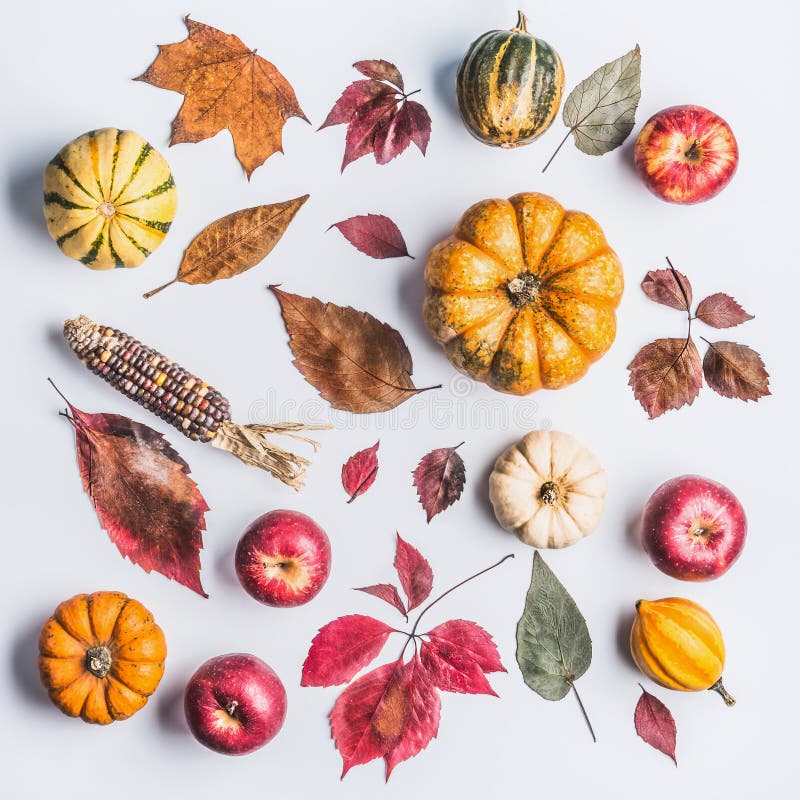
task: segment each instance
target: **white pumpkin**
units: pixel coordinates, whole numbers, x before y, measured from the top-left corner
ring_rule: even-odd
[[[490,498],[497,520],[505,530],[515,533],[522,542],[538,548],[560,548],[572,545],[591,533],[597,528],[602,514],[608,479],[595,457],[571,435],[557,431],[536,430],[530,433],[504,451],[497,460],[490,477]]]

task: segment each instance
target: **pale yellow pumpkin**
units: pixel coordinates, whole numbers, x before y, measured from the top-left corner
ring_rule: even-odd
[[[490,498],[497,520],[505,530],[515,533],[522,542],[538,548],[563,548],[576,543],[596,530],[602,514],[607,485],[606,475],[594,456],[571,435],[557,431],[538,430],[529,433],[502,453],[496,462],[489,481]]]
[[[44,172],[44,211],[49,232],[64,254],[95,270],[138,266],[161,244],[175,215],[177,195],[169,166],[163,156],[136,132],[107,128],[86,133],[68,144],[51,160]]]

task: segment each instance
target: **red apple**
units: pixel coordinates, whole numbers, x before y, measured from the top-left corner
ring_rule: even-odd
[[[328,578],[331,560],[330,542],[324,531],[309,517],[299,512],[288,510],[276,510],[263,515],[250,524],[239,541],[235,556],[236,571],[241,585],[254,598],[267,605],[279,607],[290,607],[307,603],[317,595]]]
[[[202,664],[187,684],[184,700],[185,715],[192,734],[205,746],[219,753],[230,755],[244,755],[260,748],[271,740],[282,727],[286,713],[287,700],[284,686],[273,669],[254,655],[237,653],[215,657]]]
[[[740,555],[746,539],[747,523],[744,511],[739,501],[730,490],[718,482],[697,475],[686,475],[664,482],[648,500],[641,520],[641,531],[643,544],[652,561],[660,570],[673,577],[689,581],[700,581],[713,579],[725,573]]]
[[[649,189],[656,195],[668,201],[683,204],[698,203],[712,198],[726,186],[735,173],[738,162],[738,145],[731,129],[725,120],[706,108],[693,105],[681,105],[664,109],[650,118],[637,137],[634,154],[636,168]]]

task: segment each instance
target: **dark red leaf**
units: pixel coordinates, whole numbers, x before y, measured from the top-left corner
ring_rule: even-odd
[[[336,227],[348,241],[359,250],[372,258],[380,259],[410,256],[406,244],[400,231],[395,223],[389,218],[383,215],[369,214],[354,217],[332,224],[331,228]]]
[[[341,473],[342,484],[349,497],[348,503],[351,503],[354,499],[368,490],[376,478],[379,466],[377,457],[380,441],[377,441],[373,446],[360,451],[351,456],[343,466]]]
[[[465,482],[465,466],[461,457],[456,451],[460,444],[455,447],[435,449],[424,456],[413,472],[413,483],[417,490],[419,500],[426,512],[428,524],[434,516],[447,508],[460,498]]]
[[[374,59],[370,60],[362,60],[353,64],[354,68],[367,77],[379,81],[387,81],[397,87],[401,92],[404,91],[404,86],[403,79],[400,72],[396,66],[390,62],[382,59]]]
[[[408,620],[408,617],[405,605],[396,587],[391,584],[377,584],[369,586],[356,588],[355,590],[363,592],[379,598],[390,604],[395,608]]]
[[[465,620],[452,620],[436,627],[426,634],[429,640],[422,645],[421,658],[434,685],[441,690],[454,692],[496,695],[484,674],[504,670],[497,648],[488,632],[473,622]]]
[[[377,97],[372,101],[359,107],[353,114],[350,119],[347,130],[344,155],[341,168],[342,172],[349,164],[365,155],[373,152],[375,136],[380,127],[389,124],[397,107],[398,98],[393,95]]]
[[[404,103],[397,115],[406,117],[406,124],[410,132],[411,139],[421,152],[425,156],[431,133],[431,120],[429,115],[425,108],[418,102],[409,100]]]
[[[634,720],[636,731],[643,740],[672,759],[677,767],[677,762],[675,754],[676,744],[676,727],[673,716],[667,707],[656,697],[642,688],[642,694],[635,709]]]
[[[409,612],[425,601],[430,594],[433,583],[433,573],[429,564],[419,551],[404,540],[397,533],[397,546],[394,564],[407,599],[407,608]]]
[[[352,116],[358,109],[375,101],[382,101],[387,98],[391,98],[396,94],[394,90],[385,84],[372,80],[365,79],[356,81],[348,86],[336,102],[323,123],[318,130],[335,125],[349,123]]]
[[[671,409],[677,409],[694,401],[702,386],[702,366],[697,349],[692,339],[667,338],[657,340],[643,347],[628,365],[630,374],[629,385],[633,388],[634,394],[651,419],[656,418]]]
[[[411,131],[408,116],[399,109],[388,124],[377,129],[373,144],[375,159],[378,164],[386,164],[407,149],[411,143]]]
[[[703,299],[698,305],[695,315],[699,320],[712,327],[720,329],[736,326],[746,321],[754,319],[754,315],[747,314],[734,298],[724,293],[715,293]]]
[[[70,419],[75,430],[79,468],[83,485],[97,513],[99,521],[121,553],[146,571],[156,571],[206,597],[200,578],[200,553],[205,522],[204,514],[209,508],[194,482],[188,475],[189,467],[161,434],[145,425],[115,414],[87,414],[70,405]]]
[[[350,680],[379,654],[392,630],[388,625],[371,617],[362,615],[348,615],[337,619],[324,626],[314,638],[303,666],[301,682],[301,686],[330,686],[342,684]]]
[[[762,359],[758,353],[745,345],[726,341],[710,343],[703,360],[703,372],[710,387],[719,394],[725,397],[756,401],[762,397],[770,394],[769,387],[769,377]]]
[[[692,302],[692,290],[690,282],[686,276],[676,270],[667,269],[649,270],[642,282],[641,287],[647,296],[653,301],[675,309],[688,311]]]

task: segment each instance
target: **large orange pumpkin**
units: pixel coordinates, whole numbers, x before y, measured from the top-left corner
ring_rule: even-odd
[[[520,193],[507,200],[492,199],[479,202],[466,211],[451,236],[433,247],[425,268],[426,295],[423,314],[427,328],[442,345],[454,367],[502,392],[523,396],[540,388],[557,389],[577,381],[610,347],[616,335],[616,311],[623,289],[623,275],[619,258],[609,246],[599,225],[586,213],[565,210],[554,198],[538,193]]]
[[[164,634],[147,609],[138,602],[119,592],[97,592],[92,594],[81,594],[61,603],[42,628],[39,641],[39,666],[41,679],[55,705],[64,713],[91,723],[106,724],[129,717],[145,705],[149,696],[155,691],[163,674],[166,649]]]

